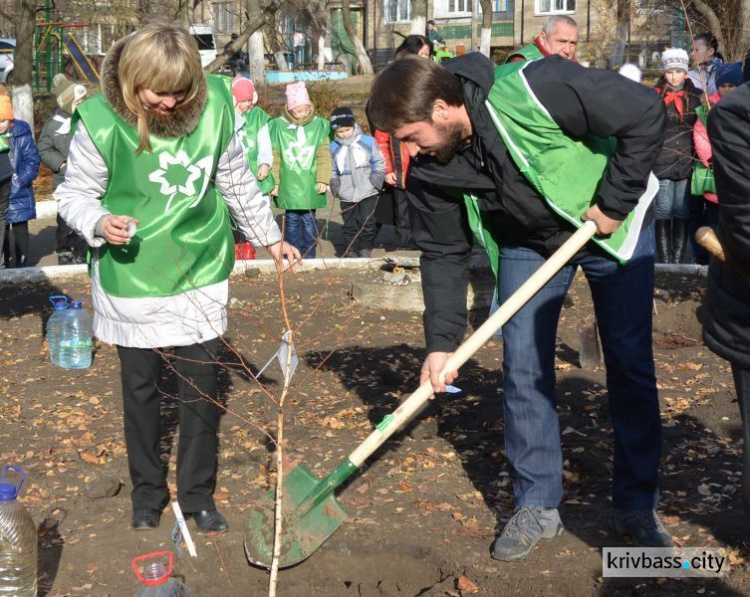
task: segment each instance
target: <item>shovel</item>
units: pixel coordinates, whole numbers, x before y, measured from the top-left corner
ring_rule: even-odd
[[[297,465],[286,473],[283,481],[284,493],[282,501],[282,533],[279,566],[285,568],[298,564],[314,553],[338,528],[348,516],[333,494],[334,490],[360,468],[365,461],[394,433],[412,418],[434,394],[430,382],[425,381],[398,409],[386,416],[366,440],[325,479],[320,480],[302,465]],[[582,248],[596,232],[596,225],[590,221],[584,223],[514,294],[448,358],[444,371],[455,371],[462,365]],[[270,490],[260,504],[251,512],[244,540],[245,553],[250,564],[266,568],[271,568],[274,540],[274,510],[275,490]]]

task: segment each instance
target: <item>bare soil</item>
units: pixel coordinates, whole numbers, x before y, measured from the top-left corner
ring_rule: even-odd
[[[347,596],[570,595],[742,595],[750,593],[750,575],[745,564],[749,524],[740,501],[740,421],[728,364],[705,349],[700,338],[700,303],[704,279],[663,275],[658,278],[654,339],[665,433],[662,479],[662,517],[678,544],[689,546],[730,546],[733,572],[722,580],[602,579],[601,547],[628,545],[609,529],[612,432],[608,417],[604,370],[583,370],[578,363],[579,327],[593,319],[586,283],[577,279],[567,301],[559,331],[562,342],[557,353],[559,411],[564,444],[566,493],[561,512],[567,533],[552,542],[541,544],[523,563],[505,564],[489,558],[490,542],[512,512],[510,477],[503,444],[501,342],[488,343],[463,369],[458,385],[464,393],[440,399],[437,434],[424,433],[425,425],[395,436],[337,494],[350,518],[309,560],[280,574],[281,595]],[[0,462],[21,464],[28,476],[21,498],[39,526],[40,595],[129,595],[139,588],[129,562],[137,555],[173,547],[171,511],[165,512],[160,529],[144,532],[130,531],[129,483],[122,428],[119,367],[114,347],[99,344],[91,370],[64,371],[49,364],[44,332],[50,294],[65,293],[88,302],[90,289],[86,283],[3,286],[0,307],[2,398],[0,402]],[[286,297],[301,359],[286,407],[287,454],[321,477],[334,469],[397,403],[401,395],[416,388],[423,351],[420,314],[362,308],[349,298],[352,281],[379,275],[365,270],[312,272],[286,278]],[[263,595],[269,575],[246,563],[242,539],[249,516],[273,482],[272,446],[264,432],[275,434],[275,406],[267,394],[280,395],[282,375],[277,363],[267,369],[261,386],[246,375],[261,368],[278,348],[283,327],[274,275],[235,278],[231,285],[233,303],[221,378],[228,414],[223,417],[217,502],[231,525],[228,534],[218,538],[195,534],[198,558],[177,555],[175,571],[200,595]],[[174,480],[174,425],[170,422],[163,437],[164,457]],[[174,380],[167,369],[164,377],[165,411],[174,413]],[[485,314],[475,313],[471,323],[478,324]]]

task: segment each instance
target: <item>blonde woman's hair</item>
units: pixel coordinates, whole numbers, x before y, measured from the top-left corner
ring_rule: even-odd
[[[139,135],[140,143],[137,153],[151,149],[146,112],[138,96],[138,91],[144,87],[157,92],[170,92],[185,91],[185,97],[181,104],[187,104],[195,99],[204,76],[197,44],[191,35],[180,24],[159,20],[146,25],[129,36],[126,41],[118,64],[118,74],[122,95],[127,108],[137,117],[137,131]]]

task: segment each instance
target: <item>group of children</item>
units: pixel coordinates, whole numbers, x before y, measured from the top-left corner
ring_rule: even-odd
[[[343,219],[344,255],[351,257],[370,257],[376,233],[375,210],[378,196],[385,180],[385,160],[374,137],[365,134],[357,122],[351,109],[344,107],[334,109],[329,121],[317,116],[304,82],[289,84],[286,89],[286,103],[280,116],[272,118],[257,104],[258,96],[253,81],[237,75],[232,85],[235,106],[238,113],[237,134],[245,150],[249,165],[263,193],[271,196],[276,207],[285,210],[283,229],[285,240],[298,249],[305,259],[315,258],[318,233],[315,212],[327,206],[326,193],[329,187],[334,197],[340,200]],[[239,258],[250,258],[249,244],[239,241],[236,252]]]

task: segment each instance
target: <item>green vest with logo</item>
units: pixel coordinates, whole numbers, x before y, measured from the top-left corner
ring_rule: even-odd
[[[711,193],[716,194],[716,188],[713,170],[703,164],[701,160],[695,160],[691,180],[691,194],[698,196],[703,197],[705,193]],[[707,132],[708,109],[703,104],[696,109],[696,114],[704,126]]]
[[[589,135],[582,139],[574,139],[563,132],[546,110],[530,92],[523,73],[529,62],[516,62],[495,68],[495,81],[490,91],[486,104],[494,125],[504,142],[512,159],[529,183],[541,196],[554,212],[578,229],[582,224],[581,216],[594,204],[598,187],[605,174],[616,147],[616,139]],[[594,238],[594,242],[622,263],[626,262],[634,251],[647,210],[658,187],[656,180],[650,175],[648,190],[615,233],[605,239]],[[472,229],[479,242],[488,252],[493,269],[497,275],[500,238],[490,215],[480,210],[476,196],[464,195]]]
[[[280,160],[279,179],[279,191],[274,203],[280,208],[295,210],[312,210],[327,207],[326,194],[317,193],[317,161],[316,152],[319,146],[327,142],[330,128],[329,122],[319,117],[315,117],[303,127],[291,122],[282,116],[270,121],[269,126],[272,144]]]
[[[545,57],[539,49],[534,43],[532,43],[512,53],[505,59],[505,64],[509,64],[515,58],[521,58],[525,61],[530,61]]]
[[[225,153],[234,133],[235,115],[228,77],[207,76],[207,100],[197,127],[189,134],[176,138],[149,137],[152,150],[135,154],[140,142],[136,129],[124,121],[99,94],[78,107],[73,118],[82,121],[107,166],[108,174],[107,188],[101,199],[103,205],[114,215],[128,215],[140,220],[136,234],[127,245],[118,246],[105,244],[99,248],[99,276],[102,287],[109,294],[120,297],[145,297],[172,296],[192,289],[204,287],[227,279],[234,265],[234,246],[228,209],[214,183],[219,157]]]
[[[239,123],[243,124],[237,132],[238,138],[243,147],[244,152],[247,158],[249,167],[256,179],[263,194],[266,195],[272,191],[276,184],[273,175],[269,172],[268,176],[262,181],[257,180],[259,167],[258,160],[258,149],[257,140],[260,129],[269,122],[270,118],[268,114],[261,108],[257,106],[242,114]]]

